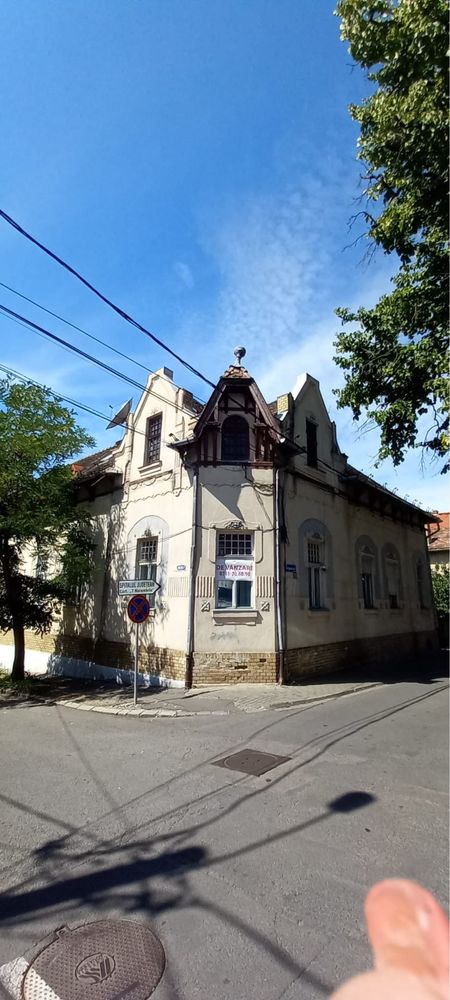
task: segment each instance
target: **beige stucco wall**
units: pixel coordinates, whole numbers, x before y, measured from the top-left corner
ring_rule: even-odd
[[[155,603],[155,616],[140,627],[142,645],[164,647],[184,651],[186,646],[188,595],[192,513],[192,473],[182,468],[177,452],[169,447],[171,433],[177,437],[185,433],[193,414],[182,406],[182,392],[164,373],[149,378],[147,392],[143,394],[115,458],[115,467],[124,474],[123,490],[114,497],[99,497],[86,505],[93,515],[94,534],[97,545],[94,577],[78,608],[64,610],[63,631],[102,639],[133,646],[135,629],[126,616],[127,598],[118,597],[118,582],[122,579],[134,579],[136,572],[136,541],[147,533],[158,538],[158,557],[157,580],[160,586]],[[160,461],[152,465],[144,465],[145,434],[147,418],[162,412],[162,432]]]
[[[243,468],[226,466],[200,467],[199,482],[199,508],[198,521],[203,526],[198,535],[198,553],[195,616],[195,648],[201,651],[218,652],[222,650],[265,651],[275,649],[274,558],[273,522],[274,518],[273,471],[268,469],[247,470],[247,480]],[[215,611],[215,565],[217,532],[226,530],[230,522],[240,522],[243,531],[254,532],[255,567],[254,594],[254,611]]]
[[[289,542],[286,548],[286,564],[297,565],[297,574],[286,573],[287,648],[337,642],[350,638],[363,638],[434,629],[435,621],[427,572],[424,583],[427,608],[420,608],[415,567],[415,556],[421,554],[427,571],[427,554],[425,538],[422,531],[380,516],[363,507],[356,507],[341,496],[318,489],[314,482],[288,476],[286,486],[286,514]],[[303,543],[299,536],[301,525],[311,518],[327,528],[327,567],[324,571],[327,610],[309,610],[304,564]],[[378,582],[374,611],[364,609],[362,598],[358,593],[358,572],[356,542],[362,536],[369,536],[376,549]],[[400,609],[389,610],[385,582],[383,552],[386,546],[395,546],[399,556],[401,573]]]

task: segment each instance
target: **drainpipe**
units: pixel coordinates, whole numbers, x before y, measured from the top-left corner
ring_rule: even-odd
[[[276,612],[277,635],[277,644],[279,655],[279,663],[278,682],[281,686],[284,682],[284,648],[283,633],[281,583],[281,548],[280,525],[280,499],[279,476],[280,471],[277,467],[275,474],[275,577],[277,614]]]
[[[193,493],[192,524],[190,562],[189,592],[188,603],[188,618],[186,652],[185,681],[185,688],[188,689],[192,688],[193,678],[194,625],[195,607],[195,577],[196,555],[197,523],[198,493],[198,466],[193,469]]]

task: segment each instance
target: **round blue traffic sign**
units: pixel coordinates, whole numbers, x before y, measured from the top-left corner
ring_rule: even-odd
[[[127,608],[128,616],[132,622],[139,624],[144,622],[148,618],[150,610],[150,604],[146,596],[138,594],[132,597],[128,603]]]

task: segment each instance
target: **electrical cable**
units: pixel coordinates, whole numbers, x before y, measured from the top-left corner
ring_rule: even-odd
[[[122,373],[93,356],[34,322],[10,309],[2,304],[0,304],[0,311],[4,313],[6,318],[21,325],[24,325],[40,336],[47,337],[55,342],[64,349],[76,354],[88,361],[100,367],[111,374],[134,387],[138,388],[143,393],[154,396],[166,404],[178,408],[176,403],[160,395],[153,389],[149,389],[131,377]]]
[[[0,303],[0,311],[4,313],[7,318],[24,325],[41,335],[47,337],[66,349],[80,356],[140,390],[161,400],[166,404],[176,407],[175,403],[159,395],[152,389],[148,389],[140,383],[110,366],[67,341]],[[302,450],[300,445],[288,436],[284,435],[284,439],[298,451]],[[245,407],[236,399],[229,395],[230,400],[241,410],[245,412]],[[321,464],[328,468],[335,474],[336,470],[322,459]]]
[[[0,309],[6,316],[6,317],[25,324],[34,331],[49,338],[58,344],[98,366],[122,380],[139,389],[143,392],[152,395],[170,405],[176,406],[175,403],[160,396],[152,389],[148,389],[140,383],[128,376],[126,376],[115,369],[67,341],[30,320],[5,306],[0,303]],[[286,442],[294,446],[297,451],[302,450],[297,442],[285,435],[283,435]],[[241,411],[245,411],[245,407],[230,395],[229,397]],[[334,473],[337,471],[322,459],[320,463]],[[205,378],[203,379],[215,388],[214,384]],[[0,217],[5,214],[0,211]]]
[[[0,281],[0,287],[4,288],[13,294],[28,302],[49,315],[58,320],[102,346],[145,371],[147,375],[154,375],[157,373],[140,362],[92,334],[36,301],[15,289],[11,286],[5,283]],[[163,378],[170,382],[173,380],[158,373],[160,378]],[[203,405],[205,401],[196,396],[196,400]]]
[[[47,389],[58,399],[60,399],[100,419],[110,422],[111,417],[106,415],[95,409],[72,398],[65,396],[50,386],[46,385],[18,371],[4,365],[0,363],[0,369],[7,374],[26,382],[33,384],[42,389]],[[144,431],[140,431],[135,428],[135,433],[139,433],[146,436]],[[125,428],[125,424],[116,426]]]
[[[80,356],[86,360],[100,367],[104,370],[146,393],[157,397],[170,405],[176,406],[176,404],[160,396],[153,390],[147,388],[129,376],[127,376],[76,346],[29,319],[0,303],[0,311],[4,313],[7,318],[26,325],[35,332],[48,338],[55,342],[59,345]],[[245,406],[230,395],[229,397],[241,411],[245,411]],[[297,448],[295,449],[299,449],[298,444],[290,439],[286,437],[284,438]]]
[[[193,366],[169,347],[146,328],[104,295],[74,268],[21,227],[19,223],[6,213],[0,209],[0,217],[23,236],[75,277],[88,288],[100,299],[126,321],[142,332],[178,361],[193,374],[215,389],[214,384]]]

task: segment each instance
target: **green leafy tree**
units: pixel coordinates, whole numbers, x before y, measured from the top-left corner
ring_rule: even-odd
[[[449,444],[448,389],[448,300],[447,293],[448,259],[447,52],[448,0],[340,0],[336,12],[341,19],[341,37],[349,42],[350,55],[366,71],[373,91],[360,105],[350,105],[350,116],[359,123],[358,158],[362,161],[365,207],[355,218],[362,218],[370,247],[399,255],[399,270],[392,280],[393,290],[382,297],[373,309],[359,308],[355,313],[343,307],[336,311],[346,329],[337,335],[335,359],[345,373],[345,387],[337,392],[339,406],[350,406],[356,419],[366,410],[381,430],[380,460],[390,455],[396,465],[402,461],[406,447],[421,446],[433,457],[446,456]],[[419,440],[418,419],[428,413],[431,423],[423,439]]]
[[[449,613],[449,569],[446,565],[442,567],[434,569],[431,574],[434,602],[437,615],[439,620],[445,620]]]
[[[94,442],[86,432],[76,424],[74,417],[49,391],[32,384],[18,384],[5,380],[0,382],[0,631],[13,630],[15,651],[12,675],[13,680],[21,680],[24,675],[25,629],[42,635],[50,629],[54,615],[62,600],[67,599],[77,584],[88,576],[92,554],[92,546],[89,535],[89,517],[76,501],[76,482],[69,463],[85,446],[92,446]],[[57,573],[48,579],[39,570],[35,577],[24,572],[24,555],[31,552],[37,553],[41,568],[50,556],[57,564]]]
[[[450,572],[448,566],[443,566],[433,569],[431,574],[434,604],[436,611],[438,623],[438,628],[441,646],[448,647],[449,641],[449,596]]]

